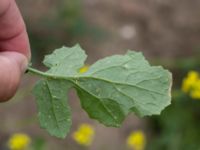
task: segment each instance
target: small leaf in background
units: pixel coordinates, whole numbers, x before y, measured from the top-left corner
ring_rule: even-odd
[[[50,69],[44,73],[40,73],[44,79],[38,82],[35,87],[33,92],[36,98],[37,102],[41,127],[45,128],[52,135],[63,138],[67,135],[71,124],[71,117],[69,105],[65,102],[67,99],[67,93],[72,87],[76,90],[81,102],[82,107],[88,114],[92,118],[97,120],[107,126],[119,127],[127,115],[132,112],[139,116],[144,116],[160,114],[163,109],[171,103],[171,93],[172,77],[170,72],[159,66],[150,66],[150,65],[140,52],[129,51],[124,55],[114,55],[100,60],[81,72],[80,69],[84,68],[84,62],[86,58],[86,55],[79,45],[77,45],[71,48],[65,47],[55,50],[52,54],[45,57],[44,64]],[[35,74],[39,73],[36,69]]]
[[[35,137],[32,141],[32,145],[31,143],[33,150],[46,150],[46,143],[45,139],[44,139],[41,137]]]

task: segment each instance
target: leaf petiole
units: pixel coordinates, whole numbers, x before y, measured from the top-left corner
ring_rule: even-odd
[[[41,71],[40,71],[31,67],[28,67],[26,72],[29,73],[30,71],[30,73],[44,77],[50,76],[46,73]]]

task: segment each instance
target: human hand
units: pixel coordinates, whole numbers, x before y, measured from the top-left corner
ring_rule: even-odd
[[[20,82],[21,77],[27,67],[28,61],[30,58],[30,49],[29,42],[24,22],[15,2],[15,0],[0,0],[0,102],[6,101],[10,99],[15,93]]]

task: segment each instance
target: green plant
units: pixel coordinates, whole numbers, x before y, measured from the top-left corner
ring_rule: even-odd
[[[193,69],[188,71],[188,73],[181,77],[182,81],[177,88],[174,88],[172,94],[172,103],[170,107],[169,107],[159,116],[152,117],[148,119],[148,129],[151,133],[147,143],[147,150],[200,150],[200,145],[199,141],[200,137],[200,129],[199,131],[200,121],[199,119],[200,115],[200,107],[199,96],[195,94],[199,92],[199,72]],[[183,67],[176,72],[180,73]],[[196,66],[198,67],[198,63]],[[174,79],[177,80],[177,78]]]
[[[156,67],[150,66],[141,53],[132,51],[128,51],[124,56],[118,55],[111,56],[98,61],[90,67],[88,71],[84,73],[80,73],[79,70],[84,64],[86,57],[86,55],[79,45],[77,45],[71,48],[63,47],[54,51],[52,54],[46,56],[43,62],[49,69],[48,71],[44,72],[29,67],[28,71],[44,78],[36,84],[33,92],[36,97],[41,127],[46,129],[50,134],[62,138],[64,138],[68,132],[71,125],[71,119],[70,108],[66,102],[67,98],[66,92],[68,92],[71,88],[75,88],[80,99],[82,107],[88,114],[92,118],[97,120],[107,126],[119,127],[127,115],[132,112],[139,116],[144,116],[158,114],[167,106],[170,104],[171,98],[171,88],[172,80],[171,73],[159,66]]]

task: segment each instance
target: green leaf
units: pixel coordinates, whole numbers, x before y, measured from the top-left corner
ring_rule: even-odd
[[[86,56],[83,50],[78,45],[69,49],[65,47],[58,49],[52,54],[45,57],[44,63],[49,69],[47,72],[43,73],[33,69],[29,68],[29,71],[43,76],[45,78],[37,84],[34,91],[37,100],[39,113],[40,122],[42,127],[47,129],[50,134],[60,137],[64,137],[68,132],[70,125],[70,120],[69,106],[65,103],[67,105],[63,105],[66,98],[65,92],[71,88],[75,88],[80,99],[82,107],[88,114],[92,118],[97,120],[107,126],[119,127],[127,115],[132,112],[139,116],[145,116],[159,114],[164,108],[170,104],[171,98],[171,91],[172,77],[170,72],[159,66],[150,66],[143,56],[140,52],[129,51],[124,55],[116,55],[102,59],[93,64],[87,72],[83,73],[79,73],[79,69],[83,66]],[[55,109],[57,106],[64,106],[59,109]],[[48,118],[49,115],[54,117]],[[53,98],[58,97],[57,100]]]
[[[170,104],[171,97],[170,96],[171,74],[166,70],[161,67],[151,67],[148,63],[144,58],[141,53],[133,52],[129,51],[124,57],[119,55],[108,57],[97,62],[93,65],[91,67],[85,74],[81,75],[78,79],[74,79],[74,84],[76,84],[83,108],[87,111],[90,116],[91,117],[98,120],[106,125],[111,126],[119,126],[129,112],[133,112],[140,116],[144,116],[156,114],[160,114],[160,113],[166,106]]]
[[[45,56],[45,58],[43,62],[45,66],[49,67],[48,73],[52,73],[54,75],[58,75],[67,77],[68,76],[73,76],[77,74],[78,69],[82,67],[86,58],[87,57],[85,53],[78,44],[71,48],[63,47],[54,51],[52,54]]]
[[[66,101],[67,99],[67,93],[71,86],[71,84],[65,81],[59,80],[54,80],[50,79],[46,78],[48,79],[41,80],[37,83],[35,87],[33,92],[36,97],[37,103],[39,120],[42,128],[45,128],[51,135],[56,136],[62,138],[64,138],[69,131],[69,130],[71,126],[71,114],[69,106]]]

